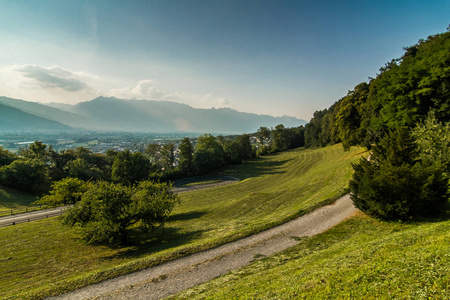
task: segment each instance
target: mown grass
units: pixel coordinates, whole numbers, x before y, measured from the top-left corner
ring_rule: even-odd
[[[36,196],[23,192],[18,191],[14,189],[6,187],[0,185],[0,216],[3,213],[12,211],[22,211],[27,208],[31,207],[33,202],[37,200]]]
[[[190,183],[182,185],[180,186],[182,187],[186,187],[199,185],[203,185],[217,183],[222,182],[222,180],[220,179],[218,180],[204,180]]]
[[[443,220],[409,224],[382,222],[360,213],[320,235],[304,239],[300,244],[274,256],[262,259],[248,266],[176,295],[172,299],[450,299],[450,214]]]
[[[349,152],[344,152],[339,144],[331,147],[315,150],[298,149],[264,157],[249,161],[245,164],[227,168],[223,173],[236,176],[244,180],[231,185],[181,194],[181,204],[175,208],[164,229],[151,234],[135,231],[133,244],[128,247],[113,249],[104,246],[86,245],[80,240],[76,229],[63,228],[56,218],[0,229],[0,262],[2,271],[0,277],[0,298],[22,299],[27,298],[40,298],[70,290],[122,274],[131,272],[192,253],[198,252],[276,225],[331,201],[343,193],[352,172],[350,163],[356,161],[364,153],[363,149],[353,149]]]

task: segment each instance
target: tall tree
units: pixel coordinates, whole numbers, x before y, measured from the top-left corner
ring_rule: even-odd
[[[171,142],[164,145],[163,146],[160,151],[162,164],[166,171],[167,170],[171,170],[174,168],[175,158],[175,147],[174,143]]]
[[[194,163],[197,169],[201,173],[206,173],[210,171],[214,170],[224,165],[224,153],[223,148],[211,134],[205,134],[198,137],[197,141],[196,150],[194,156]]]
[[[189,139],[189,138],[185,137],[181,142],[178,148],[180,157],[179,162],[179,169],[184,173],[188,175],[192,174],[194,170],[193,167],[193,158],[194,150],[192,144]]]
[[[258,129],[256,134],[258,138],[261,145],[262,146],[263,146],[265,141],[266,141],[270,138],[271,134],[271,132],[267,127],[263,127],[263,126]]]

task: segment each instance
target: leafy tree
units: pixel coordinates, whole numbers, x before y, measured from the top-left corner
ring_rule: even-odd
[[[0,167],[8,165],[18,158],[19,157],[15,154],[5,149],[1,146],[0,147]]]
[[[192,144],[189,139],[189,138],[185,137],[181,142],[178,149],[179,149],[180,160],[179,161],[179,169],[184,173],[188,175],[192,174],[194,170],[193,165],[193,156],[194,150]]]
[[[47,148],[47,145],[40,141],[35,141],[35,142],[24,148],[19,150],[18,153],[20,156],[31,159],[38,159],[44,162],[46,162],[50,160],[50,155],[49,150],[52,148]]]
[[[424,165],[428,165],[435,164],[442,165],[443,171],[448,175],[450,175],[450,122],[447,122],[445,125],[437,121],[434,111],[430,111],[427,118],[423,123],[416,126],[412,133],[417,142],[420,158]]]
[[[340,100],[337,108],[336,119],[336,123],[339,133],[339,137],[343,144],[345,150],[348,150],[351,146],[363,144],[366,133],[366,129],[362,127],[363,110],[367,101],[369,90],[369,84],[364,82],[356,86],[354,90],[348,92],[347,96]]]
[[[150,161],[154,164],[159,167],[160,165],[160,161],[161,157],[160,153],[161,147],[159,144],[153,143],[148,145],[145,151],[145,153],[149,155],[150,159]]]
[[[73,204],[79,201],[84,192],[86,192],[90,184],[77,178],[65,178],[61,180],[53,182],[51,185],[52,190],[51,190],[49,195],[45,195],[37,201],[37,204],[42,204],[54,207],[62,205]]]
[[[256,134],[260,142],[261,146],[263,146],[265,141],[267,141],[271,136],[271,131],[266,127],[263,126],[258,129]]]
[[[253,153],[252,146],[250,142],[250,138],[248,134],[244,134],[236,137],[234,141],[238,146],[239,152],[239,158],[242,160],[249,159],[253,157]]]
[[[206,134],[198,137],[197,141],[196,150],[194,154],[194,163],[199,173],[206,173],[216,169],[224,165],[224,152],[222,147],[213,136],[209,134]]]
[[[412,217],[432,215],[440,211],[448,198],[448,182],[438,165],[423,165],[418,159],[417,148],[414,140],[406,129],[400,128],[395,131],[391,131],[379,144],[375,146],[369,160],[363,159],[357,164],[352,165],[355,171],[349,184],[351,192],[351,197],[356,207],[369,214],[387,220],[406,220]]]
[[[96,242],[114,245],[125,245],[129,243],[130,239],[130,227],[140,222],[147,228],[153,228],[158,225],[162,226],[172,210],[174,206],[178,201],[178,196],[170,191],[170,186],[161,183],[157,184],[150,182],[142,182],[134,188],[127,186],[105,182],[99,182],[89,186],[88,190],[82,195],[81,200],[76,203],[74,207],[68,210],[62,217],[63,224],[70,226],[79,226],[83,237],[86,241],[92,243]]]
[[[272,136],[273,142],[272,147],[274,151],[283,151],[287,149],[289,145],[288,134],[284,125],[280,124],[276,126],[274,130],[272,130]]]
[[[0,182],[4,185],[9,186],[24,191],[35,193],[43,193],[48,191],[50,183],[48,173],[48,166],[43,162],[37,158],[33,159],[20,158],[15,160],[10,164],[0,168]]]
[[[148,159],[140,152],[132,153],[128,150],[119,153],[115,157],[114,162],[112,168],[112,173],[111,178],[113,182],[125,184],[126,185],[131,184],[148,179],[150,173],[154,168]]]
[[[238,164],[242,162],[241,154],[239,145],[236,141],[226,140],[224,143],[223,147],[224,151],[224,154],[226,158],[226,162],[229,164]]]
[[[164,169],[169,171],[173,169],[175,161],[175,155],[174,150],[175,152],[175,147],[174,143],[168,143],[164,145],[163,146],[160,151],[161,157],[161,161],[164,168]]]

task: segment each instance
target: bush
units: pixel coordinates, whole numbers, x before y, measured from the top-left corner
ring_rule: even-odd
[[[353,177],[350,183],[351,197],[356,207],[368,214],[372,215],[385,220],[406,220],[411,218],[434,215],[440,211],[448,200],[448,181],[440,164],[429,164],[425,166],[418,158],[419,154],[414,140],[406,129],[399,129],[391,132],[376,146],[369,160],[362,159],[359,164],[353,164],[354,172]]]

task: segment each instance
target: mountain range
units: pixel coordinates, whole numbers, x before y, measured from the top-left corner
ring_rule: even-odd
[[[74,105],[58,103],[43,104],[4,97],[0,97],[0,131],[20,131],[30,128],[37,130],[91,130],[137,132],[158,132],[162,133],[175,132],[206,133],[234,133],[255,132],[260,126],[274,127],[280,123],[289,128],[304,125],[306,121],[289,116],[277,117],[241,112],[227,108],[197,109],[187,105],[169,101],[141,100],[128,100],[115,98],[101,97]]]

